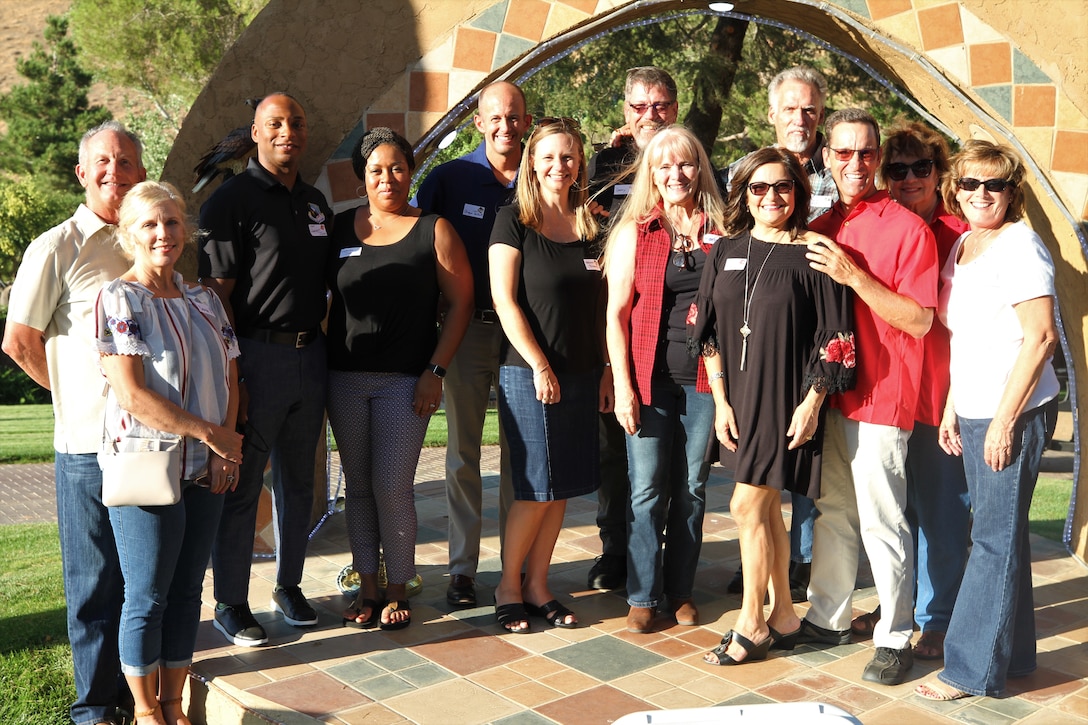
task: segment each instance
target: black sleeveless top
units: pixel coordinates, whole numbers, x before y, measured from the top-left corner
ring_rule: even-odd
[[[354,231],[355,208],[336,215],[332,247],[326,276],[333,296],[328,325],[328,357],[330,369],[346,371],[393,372],[419,376],[428,363],[437,343],[437,310],[439,295],[434,244],[437,215],[423,213],[405,237],[389,246],[368,246],[359,240]]]

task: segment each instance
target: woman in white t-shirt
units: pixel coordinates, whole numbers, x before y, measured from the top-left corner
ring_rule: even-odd
[[[974,695],[996,696],[1004,690],[1007,677],[1025,676],[1036,669],[1035,631],[1028,534],[1028,512],[1045,443],[1044,404],[1060,390],[1050,361],[1057,341],[1053,261],[1039,236],[1024,224],[1023,164],[1012,148],[972,139],[952,161],[952,170],[941,185],[946,207],[971,226],[954,245],[943,271],[938,315],[951,333],[951,390],[939,434],[941,447],[949,454],[962,455],[973,509],[972,549],[945,640],[945,667],[936,680],[918,686],[914,692],[927,699],[951,700]]]

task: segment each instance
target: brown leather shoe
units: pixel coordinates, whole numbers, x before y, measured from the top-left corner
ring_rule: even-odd
[[[628,632],[644,634],[652,632],[655,612],[655,609],[650,607],[630,607],[626,622],[626,629]]]
[[[692,599],[686,599],[671,602],[671,609],[674,617],[678,625],[685,626],[698,626],[698,611]]]

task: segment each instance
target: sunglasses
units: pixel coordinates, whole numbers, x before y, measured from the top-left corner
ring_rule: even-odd
[[[917,160],[911,164],[899,163],[889,163],[886,168],[886,172],[889,179],[896,181],[902,181],[906,179],[909,171],[918,179],[927,178],[931,175],[934,167],[934,161],[930,159]]]
[[[580,123],[576,119],[569,117],[564,117],[547,116],[536,119],[536,126],[540,128],[558,124],[571,129],[580,130]]]
[[[873,148],[853,149],[844,148],[840,149],[829,148],[839,162],[849,162],[856,153],[862,162],[870,162],[875,158],[877,150]]]
[[[674,105],[675,101],[668,101],[666,102],[642,103],[627,103],[628,107],[637,114],[641,116],[651,109],[659,115]]]
[[[747,188],[753,195],[761,197],[765,196],[772,187],[778,195],[783,196],[794,191],[795,183],[793,180],[782,180],[773,183],[759,182],[755,182],[748,184]]]
[[[677,234],[675,242],[679,245],[673,249],[672,264],[680,269],[691,270],[695,269],[695,261],[693,253],[695,248],[695,240],[689,236],[684,234]]]
[[[1015,186],[1014,182],[1002,179],[990,179],[984,181],[968,177],[957,179],[956,185],[959,189],[971,192],[975,191],[980,185],[985,187],[986,191],[993,193],[1001,193],[1005,191],[1009,188]]]

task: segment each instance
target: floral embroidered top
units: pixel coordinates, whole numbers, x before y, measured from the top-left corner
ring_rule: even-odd
[[[117,279],[107,284],[100,293],[96,305],[96,347],[101,354],[137,355],[142,357],[146,386],[196,416],[211,421],[225,421],[229,396],[229,361],[240,355],[237,339],[219,299],[213,292],[201,286],[188,286],[177,273],[174,279],[185,296],[177,298],[157,298],[142,284]],[[117,450],[132,450],[136,439],[176,440],[177,436],[146,426],[119,407],[111,387],[107,392],[103,439],[117,445]],[[208,460],[207,446],[196,439],[185,439],[182,444],[182,480],[192,480],[205,472]]]

